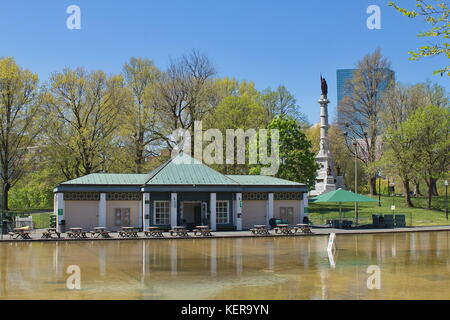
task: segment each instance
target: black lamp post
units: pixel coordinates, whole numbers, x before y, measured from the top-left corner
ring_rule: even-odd
[[[448,221],[448,180],[445,180],[444,185],[445,185],[446,195],[446,218]]]
[[[379,180],[378,187],[378,191],[379,203],[379,207],[381,207],[381,176],[382,178],[381,173],[379,170],[378,175]]]

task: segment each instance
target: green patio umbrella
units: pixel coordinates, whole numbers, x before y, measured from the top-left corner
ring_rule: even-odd
[[[343,202],[379,202],[371,198],[342,189],[338,189],[338,190],[326,193],[316,197],[310,199],[311,202],[318,203],[327,203],[334,202],[339,203],[339,216],[342,221],[342,211],[341,206]]]

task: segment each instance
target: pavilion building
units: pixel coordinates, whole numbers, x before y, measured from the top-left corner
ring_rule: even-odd
[[[111,231],[116,231],[125,226],[144,228],[156,226],[166,229],[181,225],[193,228],[198,225],[208,225],[213,231],[228,230],[246,230],[257,224],[268,225],[270,218],[283,218],[291,224],[301,223],[307,214],[307,185],[273,177],[257,175],[224,175],[185,154],[181,153],[156,169],[147,174],[115,174],[99,173],[91,174],[59,184],[54,190],[55,200],[54,209],[58,219],[58,228],[80,227],[88,231],[96,227],[104,227]]]

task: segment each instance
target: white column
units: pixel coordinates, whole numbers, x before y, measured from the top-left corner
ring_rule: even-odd
[[[266,218],[266,224],[269,225],[269,220],[273,218],[274,216],[274,194],[272,193],[268,193],[267,207]]]
[[[236,223],[235,221],[236,226],[236,230],[241,231],[242,229],[242,212],[243,204],[242,197],[242,193],[237,193],[236,196]]]
[[[146,230],[150,223],[149,224],[150,212],[150,193],[144,193],[142,199],[142,221],[143,229]]]
[[[177,225],[177,193],[171,193],[171,197],[170,208],[171,206],[170,213],[170,222],[172,227],[178,226]]]
[[[303,193],[303,199],[304,200],[300,201],[300,222],[298,223],[303,223],[303,219],[306,215],[306,217],[309,215],[308,210],[308,195],[307,193]]]
[[[60,226],[62,220],[65,220],[65,213],[64,194],[62,193],[55,193],[55,213],[57,217],[57,225],[56,227],[58,231],[61,231]]]
[[[98,226],[101,227],[105,227],[106,229],[106,193],[100,193],[99,209],[98,220]]]
[[[210,193],[210,228],[214,231],[216,231],[216,193]]]

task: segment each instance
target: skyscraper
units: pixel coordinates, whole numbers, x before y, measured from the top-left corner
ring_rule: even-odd
[[[346,85],[347,81],[349,81],[353,78],[354,72],[358,69],[337,69],[337,104],[339,105],[344,97],[347,96],[351,95],[351,91],[350,93],[348,86]],[[395,80],[395,72],[389,69],[384,70],[388,75],[387,79],[391,80]],[[386,89],[389,83],[388,81],[384,81],[381,85],[382,90]]]
[[[337,106],[339,106],[342,101],[346,96],[350,96],[352,94],[351,90],[348,86],[347,83],[353,79],[354,73],[357,69],[337,69]],[[390,81],[395,79],[395,72],[389,69],[385,69],[385,71],[388,75],[383,83],[381,83],[380,88],[383,92],[388,86]],[[339,122],[340,117],[338,108],[337,114],[338,122]]]

